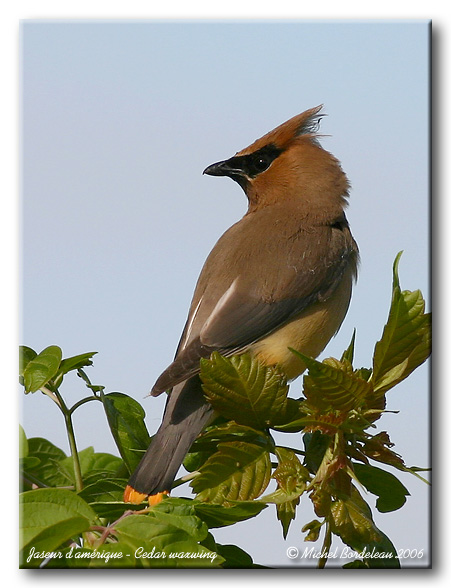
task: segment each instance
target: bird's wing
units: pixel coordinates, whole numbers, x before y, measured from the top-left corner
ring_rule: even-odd
[[[155,396],[199,372],[199,359],[208,356],[215,350],[226,356],[243,351],[250,345],[278,329],[315,302],[327,299],[335,290],[349,265],[356,262],[357,250],[345,220],[342,225],[318,227],[315,231],[301,231],[293,238],[284,242],[285,251],[279,251],[277,260],[271,260],[271,250],[260,247],[255,251],[252,266],[258,270],[252,275],[236,268],[236,277],[221,296],[205,304],[201,296],[190,314],[175,360],[162,374],[151,392]],[[214,276],[209,276],[210,280],[214,283]],[[279,264],[282,257],[284,264]]]

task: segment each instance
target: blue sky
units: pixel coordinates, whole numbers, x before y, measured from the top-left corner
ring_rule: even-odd
[[[387,317],[391,291],[391,266],[397,251],[404,250],[399,269],[403,289],[420,289],[429,303],[428,30],[427,21],[155,22],[148,21],[99,23],[27,21],[21,25],[21,55],[21,343],[39,350],[53,343],[62,346],[65,357],[87,351],[99,351],[90,373],[94,382],[135,397],[145,406],[149,431],[158,428],[164,399],[144,398],[156,378],[173,358],[200,268],[218,237],[246,211],[246,200],[240,188],[228,179],[201,176],[206,165],[230,156],[293,115],[322,103],[328,116],[322,120],[323,146],[339,158],[353,186],[347,216],[363,258],[349,313],[340,331],[323,356],[339,356],[357,328],[356,365],[370,366],[373,348]],[[386,414],[381,422],[408,465],[427,466],[429,447],[429,395],[427,365],[388,395],[388,408],[401,414]],[[216,532],[217,541],[239,544],[265,565],[289,565],[285,550],[290,544],[303,548],[301,526],[312,518],[306,499],[285,543],[272,510],[237,528]],[[406,506],[394,514],[374,514],[377,523],[399,548],[428,549],[428,488],[411,476],[400,476],[411,494]],[[28,436],[44,436],[68,450],[62,420],[48,399],[37,394],[24,398],[21,417]],[[116,452],[100,409],[89,405],[80,409],[74,420],[80,446]],[[67,379],[66,394],[75,401],[84,391],[78,378]],[[254,540],[264,532],[273,537],[273,545]],[[292,395],[299,396],[300,380],[292,385]]]

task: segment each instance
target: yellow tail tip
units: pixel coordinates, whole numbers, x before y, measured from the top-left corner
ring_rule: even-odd
[[[127,485],[124,492],[124,502],[135,504],[139,504],[148,499],[149,506],[154,506],[160,503],[165,495],[169,495],[169,491],[165,491],[149,496],[145,493],[138,492],[134,488],[129,485]]]
[[[147,494],[143,493],[141,493],[137,491],[129,485],[127,485],[124,492],[124,502],[126,502],[134,504],[139,504],[145,500],[147,498]]]
[[[169,495],[169,491],[164,491],[148,497],[148,500],[149,506],[154,506],[160,503],[165,495]]]

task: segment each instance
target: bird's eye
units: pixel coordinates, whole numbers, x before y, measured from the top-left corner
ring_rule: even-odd
[[[269,158],[264,156],[260,156],[257,160],[256,162],[256,166],[259,170],[263,171],[263,170],[267,169],[270,163],[270,159]]]
[[[255,157],[254,157],[252,161],[252,166],[254,173],[260,173],[266,170],[269,166],[272,161],[272,160],[269,156],[265,155],[259,155]]]
[[[240,160],[240,166],[244,173],[247,177],[254,178],[261,173],[268,169],[272,162],[279,156],[282,151],[274,145],[270,144],[251,154],[235,158]]]

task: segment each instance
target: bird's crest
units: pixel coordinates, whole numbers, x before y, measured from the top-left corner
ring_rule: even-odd
[[[325,114],[320,114],[323,106],[320,105],[293,117],[263,136],[248,147],[236,154],[239,156],[249,154],[269,144],[273,144],[281,149],[286,149],[291,142],[296,138],[300,136],[307,136],[315,139],[321,118]]]

